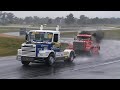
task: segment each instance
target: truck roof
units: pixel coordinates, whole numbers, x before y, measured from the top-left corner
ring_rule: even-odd
[[[84,34],[80,34],[76,36],[80,36],[91,37],[93,35]]]
[[[59,31],[49,30],[31,30],[28,32],[46,32],[57,33],[55,34],[61,33]]]

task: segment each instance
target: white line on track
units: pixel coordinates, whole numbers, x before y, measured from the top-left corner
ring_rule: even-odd
[[[95,65],[91,65],[91,66],[84,67],[77,69],[70,70],[73,71],[82,70],[83,69],[92,68],[105,65],[111,64],[115,63],[120,62],[120,60],[115,60],[117,61],[112,61],[108,62]]]
[[[76,71],[84,69],[94,68],[100,66],[107,65],[115,63],[120,62],[120,60],[115,60],[117,61],[112,61],[108,62],[95,65],[88,66],[77,69],[75,69],[63,71],[56,73],[57,75],[60,74],[64,74],[64,72],[66,72]],[[44,76],[39,76],[35,77],[33,78],[33,77],[29,79],[33,79],[43,77]],[[54,75],[55,75],[55,74],[54,73]],[[46,74],[46,76],[47,76],[47,75]]]

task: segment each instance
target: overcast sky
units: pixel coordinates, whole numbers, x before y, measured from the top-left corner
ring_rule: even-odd
[[[78,18],[81,16],[79,15],[84,15],[91,18],[97,17],[104,18],[108,18],[113,17],[120,18],[120,11],[2,11],[5,12],[11,12],[15,14],[13,15],[17,15],[15,16],[23,18],[27,16],[32,16],[45,17],[49,17],[53,18],[60,17],[67,17],[65,16],[71,13],[75,16],[74,17]]]

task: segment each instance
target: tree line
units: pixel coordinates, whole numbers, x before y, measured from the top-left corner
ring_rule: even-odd
[[[96,17],[94,18],[90,18],[84,15],[80,15],[80,16],[79,18],[75,18],[73,14],[71,13],[65,17],[56,17],[55,19],[48,17],[43,17],[45,18],[41,17],[43,18],[37,16],[33,16],[32,18],[32,16],[28,16],[24,18],[20,18],[16,16],[12,13],[10,13],[2,12],[1,10],[0,15],[0,25],[16,24],[22,24],[26,25],[24,24],[29,25],[27,24],[34,25],[46,24],[51,25],[59,25],[57,24],[62,25],[86,25],[90,24],[88,25],[93,24],[120,24],[120,18],[113,18],[115,17],[111,18],[100,18]]]

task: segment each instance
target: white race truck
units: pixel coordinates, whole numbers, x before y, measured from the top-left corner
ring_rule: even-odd
[[[55,61],[62,60],[66,61],[71,62],[73,61],[75,57],[75,53],[74,50],[70,49],[61,50],[61,45],[62,47],[60,40],[60,36],[59,25],[56,29],[56,31],[52,30],[43,30],[43,27],[42,24],[40,30],[30,30],[30,31],[26,33],[26,42],[21,45],[21,49],[18,49],[17,60],[20,60],[22,64],[26,66],[27,64],[28,66],[30,62],[36,63],[43,62],[48,65],[50,66],[54,64]]]

